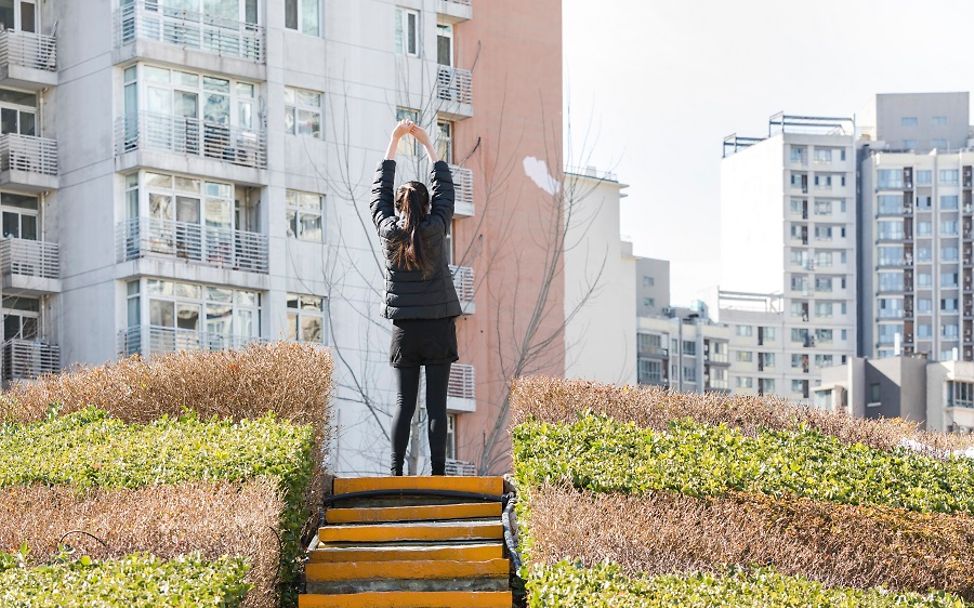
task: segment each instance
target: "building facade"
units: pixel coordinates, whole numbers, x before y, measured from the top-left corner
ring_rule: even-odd
[[[663,311],[670,306],[670,261],[639,256],[636,260],[636,304],[638,317],[654,317],[663,316]]]
[[[771,116],[767,138],[731,136],[724,140],[724,158],[721,165],[721,250],[722,256],[720,320],[733,326],[730,373],[732,390],[748,394],[773,394],[796,400],[808,400],[819,379],[820,369],[843,361],[856,352],[856,208],[854,121],[844,118],[779,115]]]
[[[482,335],[506,313],[486,296],[515,263],[489,251],[537,228],[518,224],[512,234],[499,234],[502,220],[482,217],[489,204],[499,217],[516,203],[504,194],[491,196],[485,168],[496,153],[535,158],[560,182],[559,164],[543,157],[546,149],[561,150],[560,134],[537,117],[561,124],[561,32],[554,27],[524,43],[497,27],[515,7],[514,3],[461,0],[205,0],[99,0],[91,2],[35,2],[15,0],[0,9],[0,196],[5,234],[0,246],[4,324],[3,380],[10,381],[77,363],[94,364],[136,353],[148,355],[179,349],[224,349],[265,340],[297,340],[327,345],[336,355],[331,466],[339,474],[383,472],[388,469],[387,431],[394,401],[393,379],[387,361],[389,326],[378,315],[382,301],[383,270],[368,212],[372,175],[396,119],[410,118],[426,126],[436,140],[440,155],[453,165],[458,197],[449,255],[465,314],[457,322],[462,355],[450,377],[450,457],[502,469],[504,458],[485,458],[485,440],[498,417],[490,405],[500,401],[498,353],[514,349],[511,335],[490,344]],[[419,148],[408,140],[399,147],[397,181],[426,177],[429,168]],[[505,81],[522,98],[510,133],[496,133],[495,125],[512,98],[502,96]],[[560,22],[560,1],[544,0],[520,16],[527,21]],[[540,370],[560,374],[564,365],[563,343],[553,343]],[[539,188],[527,172],[513,172],[505,186],[516,192]],[[521,206],[534,210],[539,197],[521,197]],[[540,270],[531,260],[521,266],[525,275]]]
[[[974,360],[974,242],[972,188],[974,184],[974,154],[969,147],[969,93],[940,93],[932,94],[892,94],[876,96],[876,127],[865,132],[859,146],[861,228],[860,253],[863,285],[860,294],[861,354],[878,358],[920,354],[932,360]]]
[[[664,315],[650,317],[641,315],[637,320],[637,359],[638,367],[637,380],[639,384],[665,387],[677,392],[700,393],[730,393],[729,375],[730,327],[711,321],[704,305],[698,302],[694,308],[667,308]]]

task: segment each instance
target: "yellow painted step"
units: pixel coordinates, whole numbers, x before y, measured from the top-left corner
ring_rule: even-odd
[[[409,561],[348,562],[336,563],[309,563],[306,567],[306,577],[309,582],[370,580],[382,579],[405,580],[453,579],[470,578],[495,578],[508,576],[510,567],[507,559],[493,559],[485,561],[463,561],[443,560]]]
[[[499,496],[503,494],[503,477],[462,477],[440,476],[394,476],[387,477],[336,478],[333,483],[333,492],[337,495],[356,492],[377,491],[395,491],[419,489],[423,490],[464,492]]]
[[[445,505],[406,506],[400,507],[346,508],[331,508],[326,511],[326,521],[330,524],[430,520],[446,520],[495,517],[500,518],[502,511],[502,505],[498,502],[491,503],[472,503]]]
[[[499,540],[503,538],[503,527],[500,521],[468,521],[466,522],[433,522],[413,524],[382,524],[338,525],[319,528],[318,536],[320,543],[374,543],[408,541],[425,541],[430,542],[472,540]]]
[[[503,558],[503,546],[499,543],[483,543],[481,544],[453,545],[411,545],[364,547],[320,547],[310,552],[309,559],[310,563],[331,562],[380,561],[435,560],[483,561]]]
[[[397,591],[395,592],[374,592],[339,595],[299,595],[299,608],[511,608],[513,595],[509,592],[429,592]]]

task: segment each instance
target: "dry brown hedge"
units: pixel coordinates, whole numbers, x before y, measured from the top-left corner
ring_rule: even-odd
[[[920,514],[898,509],[840,505],[803,499],[775,499],[763,496],[738,494],[715,499],[698,499],[672,493],[657,493],[642,497],[593,493],[547,486],[530,489],[531,561],[553,563],[565,558],[582,560],[589,567],[610,559],[631,574],[646,573],[650,575],[720,570],[728,565],[772,565],[784,574],[805,576],[832,586],[870,587],[879,585],[899,590],[924,591],[932,588],[950,591],[974,600],[974,572],[969,563],[970,548],[974,545],[974,517],[937,514]]]
[[[850,443],[859,442],[880,449],[892,449],[905,439],[921,442],[937,450],[963,448],[974,444],[974,438],[952,434],[930,433],[917,430],[916,425],[900,420],[869,420],[803,406],[777,397],[732,396],[717,394],[678,393],[657,387],[614,386],[579,380],[567,380],[536,376],[516,379],[512,388],[512,425],[532,419],[554,423],[570,421],[586,410],[610,416],[617,420],[659,430],[665,429],[670,420],[688,418],[700,423],[715,424],[723,423],[751,434],[761,428],[776,430],[791,429],[803,424]]]
[[[272,480],[255,480],[244,484],[222,483],[195,483],[127,490],[95,490],[82,493],[70,488],[33,486],[0,489],[0,550],[16,550],[24,541],[29,544],[33,563],[44,563],[57,553],[59,539],[67,532],[81,529],[105,541],[107,547],[82,534],[71,534],[63,541],[81,553],[97,558],[117,557],[137,551],[147,551],[164,558],[199,551],[210,559],[225,555],[237,555],[247,557],[252,568],[246,579],[255,586],[243,605],[252,608],[273,608],[278,604],[277,580],[280,552],[276,533],[284,506],[282,499]]]

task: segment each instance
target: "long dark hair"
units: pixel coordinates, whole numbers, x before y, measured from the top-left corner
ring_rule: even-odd
[[[423,183],[416,181],[410,181],[401,185],[397,191],[395,201],[395,205],[399,214],[404,237],[397,242],[394,251],[394,261],[397,266],[410,270],[420,270],[425,277],[429,275],[431,268],[425,252],[420,231],[420,223],[428,215],[429,195],[427,188]]]

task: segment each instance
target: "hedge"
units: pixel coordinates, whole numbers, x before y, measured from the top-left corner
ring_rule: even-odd
[[[43,421],[24,424],[5,424],[0,427],[0,488],[33,485],[69,486],[76,489],[137,488],[200,481],[227,481],[239,483],[262,478],[272,478],[286,505],[278,528],[281,538],[281,581],[286,584],[296,579],[301,568],[295,559],[301,554],[301,530],[311,518],[305,494],[314,474],[316,461],[315,432],[312,427],[279,420],[272,413],[255,420],[202,420],[193,412],[174,419],[166,416],[145,425],[129,423],[110,416],[103,410],[87,408],[64,416],[50,416]]]
[[[974,462],[966,458],[939,459],[901,450],[889,452],[857,444],[847,445],[836,438],[808,429],[793,431],[758,431],[753,437],[723,425],[714,426],[688,421],[672,421],[665,433],[595,415],[583,415],[570,424],[524,423],[513,429],[515,473],[527,485],[564,482],[596,492],[619,492],[640,494],[658,490],[669,490],[692,496],[718,496],[733,491],[767,494],[773,496],[791,495],[846,504],[871,504],[909,509],[917,512],[974,513]]]
[[[18,555],[0,555],[0,607],[63,608],[195,608],[201,606],[221,606],[229,608],[240,606],[250,586],[243,581],[248,568],[241,558],[223,557],[210,562],[196,554],[165,560],[147,554],[135,554],[116,560],[94,561],[86,557],[71,562],[27,568],[18,566]]]
[[[880,588],[870,589],[829,588],[819,583],[801,578],[784,576],[770,568],[748,569],[730,569],[721,574],[699,573],[685,576],[631,577],[624,575],[616,565],[605,564],[590,568],[581,568],[564,561],[550,566],[538,566],[532,569],[527,585],[529,593],[529,608],[693,608],[764,608],[768,606],[802,608],[964,608],[971,606],[957,597],[940,591],[927,594],[893,593]]]

